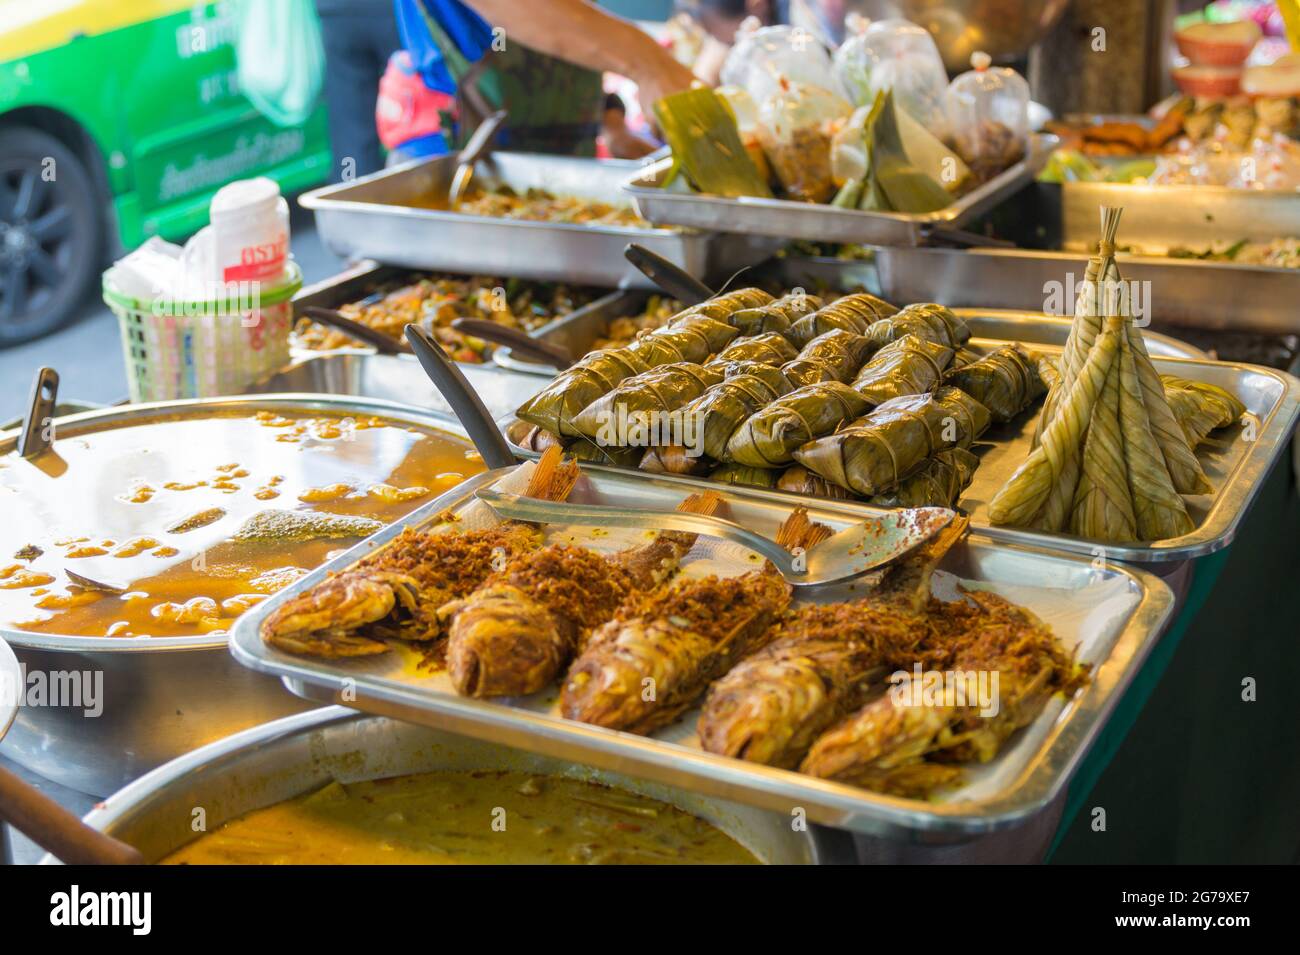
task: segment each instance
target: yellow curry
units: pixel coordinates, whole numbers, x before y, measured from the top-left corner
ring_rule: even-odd
[[[345,784],[334,782],[317,791],[237,818],[164,858],[162,864],[754,864],[759,862],[748,850],[708,822],[648,797],[575,779],[539,776],[509,770],[420,774]]]
[[[484,468],[473,448],[456,436],[365,416],[348,417],[307,411],[264,411],[136,420],[129,425],[58,437],[52,450],[29,462],[11,453],[0,462],[0,625],[38,632],[101,637],[169,637],[224,632],[243,611],[365,537]]]

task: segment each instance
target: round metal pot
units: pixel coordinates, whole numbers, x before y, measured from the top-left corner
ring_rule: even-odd
[[[741,843],[766,864],[823,864],[841,859],[840,833],[820,830],[793,832],[789,816],[744,806],[451,733],[331,706],[245,731],[168,763],[118,792],[84,817],[87,824],[139,848],[148,862],[156,862],[196,837],[192,827],[195,808],[204,809],[207,832],[242,814],[310,792],[333,780],[350,782],[424,772],[480,770],[508,770],[585,779],[649,796],[705,819]],[[58,862],[47,855],[45,864]]]
[[[102,712],[92,716],[79,706],[21,705],[8,736],[0,744],[0,752],[36,773],[70,788],[95,795],[106,795],[169,760],[238,731],[316,706],[289,693],[278,680],[243,668],[230,655],[225,636],[206,636],[128,639],[56,635],[0,628],[26,674],[41,674],[48,679],[102,679]],[[209,413],[216,411],[307,410],[346,414],[369,414],[412,426],[433,427],[463,438],[461,426],[448,416],[392,402],[349,396],[285,394],[270,396],[200,399],[132,405],[73,415],[55,422],[60,441],[81,432],[162,414]],[[0,436],[0,457],[13,451],[17,435]]]

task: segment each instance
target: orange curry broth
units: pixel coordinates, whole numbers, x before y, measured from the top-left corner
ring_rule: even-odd
[[[54,450],[29,463],[12,453],[0,462],[0,625],[36,632],[86,636],[179,636],[225,632],[241,611],[361,540],[365,534],[317,540],[231,540],[242,524],[256,513],[270,509],[364,517],[390,523],[483,469],[481,461],[465,440],[429,427],[413,427],[372,418],[279,409],[254,416],[242,411],[198,417],[142,419],[127,426],[57,436]],[[128,585],[123,595],[101,593],[69,583],[65,569],[102,582]]]

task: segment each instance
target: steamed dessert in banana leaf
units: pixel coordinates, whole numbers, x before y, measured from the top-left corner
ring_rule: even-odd
[[[603,446],[585,438],[578,438],[565,447],[565,452],[576,460],[613,467],[634,468],[638,466],[643,456],[643,448],[636,447]]]
[[[712,468],[712,461],[681,445],[668,445],[660,447],[647,447],[637,466],[640,470],[650,473],[698,476],[707,474]],[[628,451],[641,451],[637,448]]]
[[[868,327],[876,321],[897,311],[896,307],[870,294],[864,292],[846,295],[800,319],[791,326],[786,335],[799,347],[805,346],[815,338],[833,329],[841,329],[859,334],[865,333]]]
[[[704,452],[710,458],[721,459],[725,453],[728,441],[745,419],[774,400],[792,391],[794,386],[778,368],[757,362],[741,363],[728,367],[729,377],[710,388],[683,409],[683,421],[690,421],[700,438]]]
[[[1046,392],[1046,386],[1039,374],[1035,357],[1018,343],[999,347],[982,358],[950,373],[946,380],[948,384],[959,388],[986,406],[995,422],[1006,423],[1022,412]]]
[[[725,347],[738,333],[736,329],[717,321],[696,315],[687,321],[674,321],[671,325],[643,334],[625,347],[626,352],[641,360],[645,366],[651,368],[675,362],[703,363],[713,353]]]
[[[845,489],[831,483],[798,464],[792,464],[780,473],[775,485],[777,489],[802,495],[835,500],[849,499],[853,496]],[[769,474],[774,472],[764,471]]]
[[[825,479],[865,497],[870,497],[893,489],[922,466],[931,455],[952,447],[968,447],[990,424],[989,412],[974,399],[954,387],[942,387],[933,394],[904,396],[884,403],[868,415],[850,423],[837,431],[804,444],[793,453],[796,460]]]
[[[833,329],[815,338],[802,348],[796,358],[783,365],[781,370],[797,387],[825,381],[847,382],[862,365],[870,351],[870,345],[865,337],[843,329]]]
[[[577,415],[572,423],[578,433],[604,446],[660,444],[662,425],[671,419],[656,420],[657,416],[666,415],[677,410],[723,380],[723,371],[720,367],[681,362],[658,367],[624,380]],[[646,441],[626,440],[630,434],[644,433]]]
[[[921,303],[911,305],[872,324],[867,334],[874,347],[880,348],[909,334],[955,349],[964,344],[970,337],[970,331],[965,322],[944,306],[932,303]]]
[[[573,418],[590,404],[608,392],[623,380],[648,370],[649,365],[626,348],[616,348],[589,353],[574,365],[563,371],[539,393],[524,403],[515,413],[520,419],[560,436],[577,436],[581,433],[573,425]]]
[[[870,404],[853,389],[839,382],[822,382],[798,389],[773,402],[747,419],[729,441],[725,457],[727,461],[757,467],[779,468],[794,460],[794,451],[805,443],[833,431],[843,422],[862,414]]]
[[[712,471],[708,477],[710,481],[723,484],[764,488],[774,488],[777,483],[779,472],[765,468],[748,467],[743,465],[725,464]]]
[[[777,333],[768,333],[751,337],[741,338],[719,352],[708,364],[713,365],[725,365],[737,361],[756,362],[778,366],[796,357],[797,351],[784,336]]]
[[[957,447],[936,453],[921,468],[900,482],[896,489],[869,498],[868,503],[883,507],[917,507],[932,506],[955,507],[959,498],[972,479],[979,462],[978,457],[967,449]]]
[[[1162,375],[1161,380],[1173,414],[1183,429],[1189,444],[1194,448],[1205,440],[1211,431],[1235,424],[1246,412],[1246,407],[1241,401],[1221,387],[1207,383],[1189,380],[1170,375]]]
[[[684,311],[680,317],[703,316],[718,321],[727,321],[730,316],[739,310],[761,306],[773,301],[773,296],[764,290],[753,287],[746,287],[717,295]]]
[[[953,356],[953,348],[909,334],[880,349],[861,369],[852,383],[853,388],[875,406],[898,396],[930,392],[940,384],[945,369]]]
[[[726,320],[728,324],[739,330],[742,335],[749,336],[771,333],[786,334],[794,322],[822,307],[824,303],[820,298],[802,291],[795,291],[766,304],[733,312]]]

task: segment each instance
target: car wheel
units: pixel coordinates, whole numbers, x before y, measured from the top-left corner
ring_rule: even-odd
[[[58,139],[38,129],[19,126],[0,126],[0,347],[15,344],[47,334],[72,319],[98,279],[103,263],[105,212],[102,199],[83,161]]]

